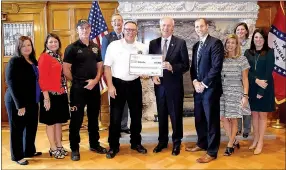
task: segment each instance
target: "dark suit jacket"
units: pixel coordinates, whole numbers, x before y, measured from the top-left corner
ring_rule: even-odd
[[[199,46],[199,42],[196,43],[193,47],[193,54],[191,68],[190,72],[192,81],[196,79],[199,81],[204,83],[209,88],[217,88],[222,94],[221,73],[224,56],[224,48],[222,42],[218,39],[208,35],[201,50],[201,56],[198,61],[197,60],[197,51]],[[199,72],[198,77],[197,74],[197,62],[198,62],[198,68]]]
[[[164,86],[168,91],[168,87],[174,87],[176,88],[183,87],[183,74],[188,71],[190,66],[189,63],[189,59],[188,52],[185,40],[184,40],[172,35],[171,39],[166,56],[165,62],[166,61],[167,61],[171,64],[173,69],[173,73],[165,69],[164,68],[163,74],[163,78],[160,85],[164,85]],[[161,43],[161,37],[155,39],[150,42],[149,49],[149,54],[162,54]],[[174,88],[169,89],[173,90]]]
[[[111,32],[103,37],[102,41],[102,45],[101,50],[102,60],[104,61],[107,48],[109,44],[113,41],[118,40],[118,38],[115,32],[113,32],[115,31]]]
[[[17,109],[19,109],[25,107],[30,104],[36,103],[36,76],[34,71],[32,65],[27,62],[24,58],[25,57],[12,57],[9,61],[6,67],[5,78],[6,76],[6,82],[8,86],[5,99],[9,102],[15,101],[14,102],[15,104]]]

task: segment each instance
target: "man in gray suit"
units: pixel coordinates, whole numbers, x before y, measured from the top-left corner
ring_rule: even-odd
[[[102,46],[101,50],[102,56],[103,61],[104,61],[107,48],[109,44],[113,41],[123,38],[122,25],[123,27],[123,19],[121,15],[117,13],[112,15],[112,19],[111,24],[112,26],[114,31],[111,32],[103,37],[102,42]],[[130,134],[130,130],[127,125],[128,121],[128,106],[126,102],[124,109],[122,117],[121,126],[121,132],[126,132],[124,133]]]

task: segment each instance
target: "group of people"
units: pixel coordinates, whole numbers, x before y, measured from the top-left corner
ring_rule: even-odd
[[[152,151],[157,153],[168,147],[168,114],[170,117],[173,132],[172,137],[173,146],[172,155],[179,155],[183,136],[183,101],[184,95],[183,76],[189,69],[194,88],[194,104],[195,124],[198,140],[194,147],[186,147],[186,151],[193,152],[205,150],[206,154],[196,160],[200,163],[207,163],[217,158],[220,142],[221,131],[220,124],[221,120],[229,140],[224,155],[230,156],[239,145],[236,135],[240,133],[238,122],[242,118],[244,127],[243,134],[247,137],[251,129],[250,114],[252,118],[254,140],[249,149],[255,149],[253,154],[260,154],[263,147],[263,138],[266,127],[267,113],[274,110],[274,91],[272,75],[274,64],[274,54],[267,44],[267,37],[264,31],[260,29],[255,30],[250,40],[246,23],[239,23],[232,34],[228,35],[224,44],[218,39],[208,35],[208,22],[204,19],[196,19],[195,24],[195,30],[199,37],[199,41],[193,46],[191,66],[185,40],[173,35],[175,22],[171,17],[164,17],[160,19],[160,25],[161,37],[151,41],[149,47],[136,40],[138,29],[137,23],[132,21],[123,22],[121,14],[113,14],[112,19],[112,24],[114,31],[105,36],[102,41],[102,49],[90,39],[91,25],[87,20],[82,19],[78,21],[76,30],[79,36],[78,40],[65,48],[64,58],[61,53],[61,41],[56,34],[50,33],[46,38],[43,51],[37,62],[35,52],[31,39],[26,36],[22,36],[18,39],[14,56],[9,61],[6,70],[6,80],[8,87],[5,97],[5,102],[9,118],[11,145],[11,159],[21,165],[27,165],[28,161],[24,158],[38,156],[42,152],[36,152],[35,143],[38,121],[38,111],[40,107],[40,123],[46,124],[46,131],[50,144],[49,154],[57,159],[63,159],[69,153],[62,145],[62,123],[66,123],[70,118],[69,135],[71,158],[74,162],[80,160],[80,129],[83,121],[85,105],[87,109],[89,142],[90,150],[100,154],[105,154],[108,159],[114,158],[120,150],[120,132],[130,133],[131,148],[142,154],[146,154],[147,150],[142,144],[141,132],[142,128],[142,88],[140,78],[151,78],[154,84],[159,124],[159,131],[158,144]],[[129,75],[129,58],[131,54],[163,54],[163,76]],[[106,77],[110,102],[110,121],[108,141],[109,145],[109,151],[99,144],[99,134],[98,119],[101,101],[99,83],[102,73]],[[68,100],[67,81],[71,81],[70,95]],[[130,129],[127,127],[128,109],[131,118]]]
[[[87,20],[79,20],[77,24],[77,31],[79,36],[79,40],[69,45],[65,50],[64,58],[62,58],[61,49],[61,42],[58,35],[51,33],[47,35],[43,50],[37,62],[35,55],[35,51],[31,39],[27,36],[21,36],[16,43],[15,56],[10,59],[6,68],[6,80],[8,87],[5,96],[5,102],[8,114],[10,129],[11,159],[21,165],[27,165],[28,161],[24,158],[42,155],[42,152],[36,152],[35,141],[38,123],[38,113],[40,113],[39,119],[40,123],[46,124],[46,131],[50,145],[49,154],[57,159],[62,159],[68,155],[68,151],[62,146],[62,123],[66,123],[70,118],[69,136],[72,160],[79,160],[80,129],[83,121],[85,105],[87,107],[88,127],[90,150],[98,153],[105,154],[107,150],[99,145],[99,134],[98,119],[100,108],[100,91],[98,83],[103,73],[103,63],[99,47],[93,42],[89,40],[90,32],[90,25]],[[69,99],[68,100],[67,80],[72,82]]]
[[[208,26],[205,19],[200,19],[195,21],[195,29],[201,40],[195,44],[193,48],[193,56],[191,70],[191,76],[195,90],[194,95],[194,105],[195,123],[198,139],[196,146],[192,148],[187,147],[186,151],[194,152],[203,150],[207,151],[205,155],[196,161],[202,163],[207,163],[217,158],[217,154],[220,143],[220,117],[222,121],[224,129],[229,139],[224,155],[229,156],[233,153],[235,148],[239,148],[240,146],[236,136],[241,133],[241,120],[242,119],[244,123],[244,128],[243,137],[247,138],[251,129],[251,125],[249,116],[252,115],[253,135],[253,142],[249,149],[254,149],[253,153],[256,155],[261,153],[263,148],[263,140],[267,122],[267,113],[274,111],[274,90],[272,73],[274,66],[274,53],[273,49],[269,49],[267,42],[268,42],[266,33],[261,29],[255,30],[251,39],[249,39],[249,31],[246,23],[240,23],[235,27],[234,34],[227,35],[224,45],[220,40],[213,37],[208,34]]]

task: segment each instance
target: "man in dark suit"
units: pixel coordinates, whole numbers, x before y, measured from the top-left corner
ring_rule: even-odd
[[[150,42],[149,50],[149,54],[163,54],[163,65],[164,69],[163,73],[163,77],[154,76],[153,79],[155,91],[157,106],[159,125],[159,141],[158,145],[154,148],[153,153],[161,152],[163,148],[167,148],[168,142],[168,113],[170,116],[173,132],[172,136],[173,146],[172,155],[178,155],[180,151],[181,140],[183,136],[182,116],[183,110],[183,99],[184,95],[183,82],[183,74],[188,71],[189,67],[189,59],[187,47],[185,41],[177,37],[173,36],[174,24],[174,20],[169,17],[165,17],[160,20],[160,26],[162,37],[155,39]]]
[[[112,19],[111,24],[112,26],[114,31],[111,32],[103,37],[102,42],[102,49],[101,47],[102,57],[103,61],[104,61],[107,48],[109,44],[113,41],[123,38],[122,25],[123,27],[123,19],[121,15],[117,13],[112,15]],[[128,107],[127,102],[124,107],[121,124],[121,132],[126,132],[124,133],[130,134],[130,129],[129,129],[127,124],[128,122]]]
[[[191,148],[187,147],[186,151],[194,152],[204,150],[208,151],[205,155],[198,159],[197,158],[197,162],[202,163],[207,163],[217,158],[217,153],[219,149],[220,141],[220,98],[222,91],[221,74],[222,66],[224,55],[224,48],[222,42],[218,39],[208,35],[208,25],[205,19],[197,19],[195,22],[195,32],[199,35],[200,41],[196,43],[193,47],[193,56],[191,68],[190,72],[193,83],[195,89],[194,98],[194,105],[195,123],[198,139],[195,147]]]

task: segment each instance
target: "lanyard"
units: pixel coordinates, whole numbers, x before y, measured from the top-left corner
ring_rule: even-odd
[[[256,72],[257,63],[259,59],[260,55],[260,53],[256,58],[256,54],[255,57],[255,70]]]

